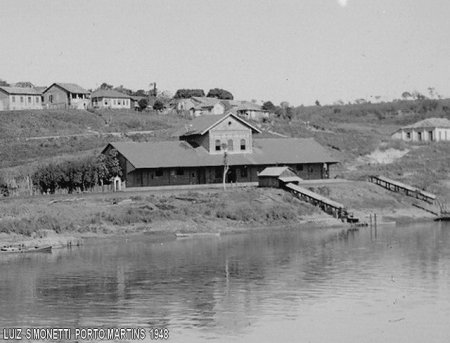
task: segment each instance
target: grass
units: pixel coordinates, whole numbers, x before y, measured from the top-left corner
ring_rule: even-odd
[[[163,224],[168,225],[172,222],[182,223],[177,226],[173,225],[172,231],[182,230],[184,224],[189,223],[194,224],[194,230],[198,230],[197,222],[203,223],[203,229],[207,230],[211,227],[215,227],[222,222],[224,228],[240,224],[253,224],[268,225],[301,220],[302,216],[320,213],[318,209],[310,205],[291,198],[284,191],[275,189],[233,189],[225,192],[221,191],[183,192],[167,195],[163,193],[130,195],[126,193],[119,193],[112,198],[108,194],[96,194],[81,198],[75,195],[64,197],[49,197],[41,196],[36,198],[20,199],[11,198],[1,200],[0,208],[0,232],[21,234],[30,236],[39,234],[47,230],[59,233],[86,232],[104,232],[109,230],[113,227],[123,227],[150,226]]]

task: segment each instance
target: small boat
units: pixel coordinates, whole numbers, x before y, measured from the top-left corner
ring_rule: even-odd
[[[52,246],[43,246],[25,247],[22,245],[14,247],[15,246],[5,246],[1,248],[0,249],[0,253],[51,253],[52,249]]]

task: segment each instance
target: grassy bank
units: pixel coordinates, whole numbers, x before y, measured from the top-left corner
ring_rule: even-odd
[[[164,192],[151,192],[93,194],[51,197],[47,196],[22,199],[11,198],[0,201],[0,233],[18,234],[33,238],[45,235],[46,232],[55,232],[59,234],[102,234],[106,233],[163,230],[170,233],[180,232],[212,232],[225,231],[238,226],[280,225],[304,220],[313,216],[320,218],[328,218],[319,209],[295,199],[289,194],[281,190],[273,189],[235,189],[224,191],[215,190],[192,192],[181,191],[168,194]]]
[[[149,192],[90,194],[77,195],[43,196],[21,199],[13,198],[5,199],[0,202],[0,245],[16,240],[41,241],[49,237],[52,243],[56,237],[78,237],[117,234],[154,233],[171,235],[177,233],[227,233],[244,229],[277,226],[344,226],[342,222],[324,213],[318,208],[294,198],[291,194],[280,189],[260,188],[232,188],[225,191],[216,189],[192,191]],[[377,213],[379,221],[431,219],[432,215],[411,206],[413,200],[366,182],[349,182],[340,184],[331,184],[310,189],[342,203],[352,212],[364,221],[368,220],[368,214]]]

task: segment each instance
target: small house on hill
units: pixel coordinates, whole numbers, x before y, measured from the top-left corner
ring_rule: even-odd
[[[178,133],[179,141],[151,142],[116,142],[108,144],[102,152],[107,153],[114,148],[117,152],[120,165],[128,187],[222,183],[225,161],[228,166],[227,182],[237,182],[241,183],[258,182],[258,174],[267,167],[276,166],[286,166],[291,168],[301,177],[305,179],[314,179],[327,178],[329,166],[338,162],[328,151],[313,139],[285,138],[257,138],[261,131],[235,114],[230,112],[223,115],[212,115],[195,118],[188,126],[182,128]]]
[[[192,117],[196,117],[202,115],[219,115],[224,114],[226,109],[224,103],[220,99],[209,97],[192,97],[190,100],[193,102],[194,106],[190,107],[189,110]]]
[[[33,88],[11,87],[5,87],[1,86],[0,89],[0,111],[28,110],[35,109],[42,109],[41,93]]]
[[[54,83],[46,89],[43,93],[44,100],[44,104],[47,108],[52,109],[87,109],[89,102],[89,96],[90,92],[79,86],[75,84],[69,83]]]
[[[283,167],[268,167],[258,174],[258,183],[260,187],[273,187],[278,188],[282,187],[285,183],[299,183],[302,179],[298,177],[294,170],[291,168],[285,166]]]
[[[110,90],[102,89],[94,91],[91,95],[91,104],[93,108],[122,109],[130,109],[131,107],[132,97],[128,95],[112,89]]]
[[[450,141],[450,120],[443,118],[430,118],[423,120],[407,126],[405,126],[393,133],[392,138],[396,139],[400,139],[405,141],[420,142],[443,141]]]

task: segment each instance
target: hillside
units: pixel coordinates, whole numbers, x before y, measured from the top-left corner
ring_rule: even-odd
[[[448,194],[449,186],[448,181],[450,173],[450,144],[440,143],[412,145],[390,139],[391,134],[400,127],[428,117],[450,117],[450,101],[425,99],[418,101],[401,101],[389,103],[329,106],[317,106],[290,108],[289,112],[261,125],[263,129],[277,132],[292,137],[313,137],[322,144],[328,147],[341,159],[342,163],[332,169],[332,177],[336,175],[353,179],[363,179],[369,174],[377,173],[389,176],[441,194]],[[190,121],[176,114],[160,114],[156,112],[114,111],[73,111],[44,110],[34,111],[0,112],[0,144],[0,172],[8,178],[18,178],[31,174],[38,165],[56,159],[69,159],[97,153],[110,141],[128,140],[145,141],[174,139],[172,133]],[[146,131],[140,134],[135,131]]]

